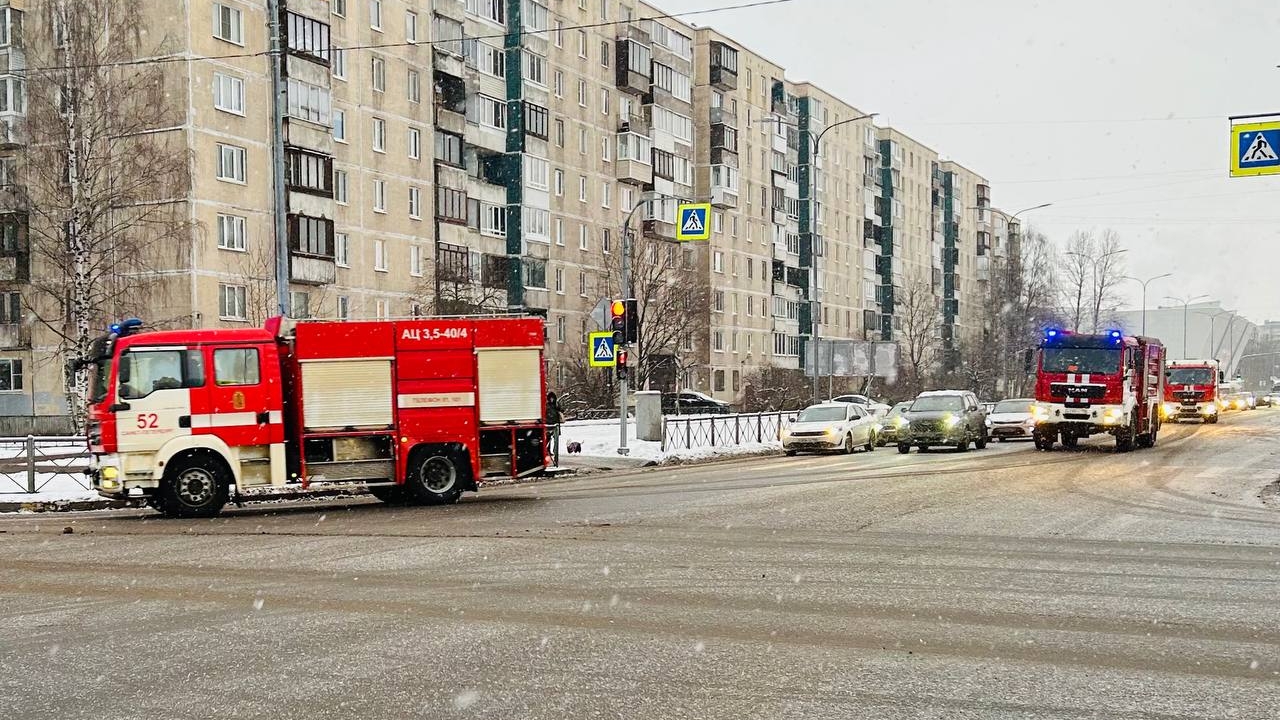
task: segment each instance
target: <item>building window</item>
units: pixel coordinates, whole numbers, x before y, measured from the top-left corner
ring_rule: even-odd
[[[323,62],[329,62],[330,46],[330,28],[328,24],[319,21],[290,11],[287,15],[287,40],[289,50],[296,54],[307,56]]]
[[[222,320],[246,320],[246,287],[242,285],[219,284],[219,315]]]
[[[525,239],[532,242],[548,243],[550,240],[549,236],[550,226],[550,214],[548,210],[525,207],[522,213]]]
[[[349,267],[349,250],[350,242],[348,234],[344,233],[335,233],[334,254],[335,264],[344,267]]]
[[[405,21],[406,31],[406,40],[410,43],[416,43],[418,40],[418,13],[411,11],[406,11]]]
[[[588,250],[588,230],[586,224],[579,226],[580,231],[579,246],[580,250]]]
[[[344,143],[347,142],[345,116],[345,111],[339,110],[334,110],[332,114],[332,136],[335,141]]]
[[[338,204],[345,205],[348,203],[348,173],[344,170],[335,170],[334,174],[333,189],[334,199]]]
[[[557,146],[563,148],[565,144],[565,126],[563,120],[558,119],[554,121],[555,135],[555,142]]]
[[[459,167],[463,167],[463,137],[454,134],[438,130],[436,134],[435,161]]]
[[[23,362],[21,359],[0,359],[0,392],[11,392],[23,390],[24,381]]]
[[[587,85],[585,81],[579,79],[578,84],[578,103],[580,107],[587,107],[588,95]]]
[[[373,180],[373,211],[379,213],[386,213],[386,184],[384,180],[378,179]]]
[[[336,316],[338,320],[348,320],[350,317],[350,301],[348,296],[337,296],[336,301]]]
[[[407,75],[407,99],[413,103],[419,103],[421,98],[420,79],[420,73],[416,70],[410,69]]]
[[[607,209],[611,207],[612,197],[612,186],[610,181],[602,181],[602,194],[601,203],[602,207]]]
[[[333,220],[302,215],[289,215],[287,219],[290,245],[290,250],[296,254],[327,259],[335,258],[332,244],[333,232]]]
[[[563,81],[564,77],[561,71],[558,70],[554,72],[553,81],[553,90],[556,97],[561,98],[563,97]]]
[[[506,129],[506,102],[481,94],[472,94],[467,97],[467,118],[470,122],[502,130]]]
[[[467,211],[467,196],[463,191],[443,186],[437,186],[437,196],[436,217],[443,221],[459,224],[466,224],[468,216]]]
[[[371,75],[372,89],[376,92],[385,92],[386,68],[386,64],[383,58],[375,56],[371,60]]]
[[[466,11],[471,14],[501,25],[505,25],[505,10],[506,0],[466,0]]]
[[[587,51],[588,43],[588,38],[585,30],[579,29],[577,32],[577,39],[578,57],[585,59],[588,57]]]
[[[723,331],[719,330],[715,330],[712,335],[712,349],[717,352],[724,352]],[[721,386],[720,390],[724,390]]]
[[[547,59],[541,56],[525,51],[525,66],[523,69],[524,78],[535,85],[546,88],[547,84],[546,81]]]
[[[527,102],[525,104],[525,129],[527,133],[544,140],[549,139],[549,112],[546,108]]]
[[[530,155],[527,155],[524,160],[525,176],[526,182],[530,188],[544,191],[548,189],[548,178],[549,162],[545,159]]]
[[[505,79],[506,75],[505,68],[506,56],[502,49],[476,39],[472,38],[464,40],[464,52],[467,66],[478,70],[483,73],[499,79]]]
[[[579,202],[587,202],[587,178],[584,176],[579,176]]]
[[[22,308],[21,293],[11,291],[9,292],[0,292],[0,324],[11,325],[16,324],[20,324],[24,321]]]
[[[375,152],[385,152],[386,148],[386,125],[385,120],[376,117],[372,119],[372,147]]]
[[[220,180],[245,184],[246,149],[241,147],[219,143],[217,147],[218,152],[216,173],[216,177]]]
[[[421,192],[419,188],[415,187],[410,187],[408,191],[408,209],[409,217],[413,219],[421,219]]]
[[[450,18],[434,14],[432,19],[434,42],[433,48],[445,52],[461,57],[465,54],[463,38],[464,34],[462,23]]]
[[[480,229],[481,233],[489,236],[505,238],[507,230],[507,214],[505,206],[481,203],[480,210]]]
[[[390,318],[388,301],[380,299],[375,302],[375,319],[384,320]]]
[[[723,255],[722,251],[714,251],[713,256],[713,271],[717,273],[723,273]]]
[[[408,155],[411,159],[420,159],[421,155],[421,131],[417,128],[409,128],[407,137]]]
[[[562,197],[564,193],[564,174],[563,170],[556,168],[553,173],[554,179],[554,194],[558,197]]]
[[[564,294],[564,272],[562,268],[556,268],[554,271],[554,289],[557,294]]]
[[[300,191],[329,196],[333,193],[332,181],[333,177],[332,157],[312,153],[293,148],[286,148],[286,184],[292,190]]]
[[[422,247],[417,245],[410,246],[410,275],[417,277],[423,276],[422,259]]]
[[[327,126],[331,124],[331,96],[329,88],[321,87],[290,78],[287,82],[287,112],[292,117]]]
[[[222,73],[215,73],[213,85],[214,95],[214,105],[216,109],[238,115],[244,115],[244,82],[242,78]]]
[[[374,244],[375,257],[374,258],[374,270],[381,272],[388,272],[386,244],[385,240],[377,239]]]
[[[289,296],[289,310],[288,317],[295,319],[306,319],[310,318],[310,294],[305,291],[290,291]],[[229,351],[215,350],[215,368],[217,364],[216,359],[218,354]],[[256,384],[257,380],[255,376],[254,382],[248,384]],[[255,355],[257,351],[253,351]]]
[[[587,296],[587,275],[586,271],[581,271],[579,274],[579,295],[583,297]]]
[[[336,79],[345,81],[347,77],[346,49],[331,47],[330,51],[331,69],[331,74]]]
[[[246,218],[241,216],[226,214],[217,214],[217,230],[218,234],[217,243],[218,248],[227,250],[240,251],[246,251],[247,247],[246,238]]]
[[[332,14],[343,18],[347,12],[347,0],[331,0],[331,10]]]
[[[369,0],[369,20],[371,29],[381,31],[382,29],[382,0]]]
[[[563,315],[556,318],[556,342],[564,344],[567,330],[566,325],[566,319]]]
[[[242,11],[219,3],[213,5],[213,36],[218,39],[238,45],[243,46],[243,16]]]
[[[601,242],[602,252],[606,254],[610,253],[612,250],[611,235],[609,228],[604,228],[601,232]]]

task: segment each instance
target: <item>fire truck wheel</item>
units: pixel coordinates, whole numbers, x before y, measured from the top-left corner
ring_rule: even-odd
[[[461,465],[455,454],[443,448],[432,448],[418,451],[410,465],[411,469],[406,484],[413,496],[418,502],[429,505],[452,504],[457,502],[466,483]]]
[[[1061,442],[1065,448],[1073,449],[1078,447],[1079,441],[1079,437],[1075,435],[1064,432],[1061,436]]]
[[[1132,451],[1135,445],[1137,438],[1137,422],[1135,417],[1129,428],[1124,431],[1117,432],[1116,437],[1116,452],[1125,453]]]
[[[207,453],[199,452],[176,459],[170,463],[160,488],[158,507],[163,514],[180,518],[211,517],[217,515],[229,499],[229,480],[225,466],[216,458]]]

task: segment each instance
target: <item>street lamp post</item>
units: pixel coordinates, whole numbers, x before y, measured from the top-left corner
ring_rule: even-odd
[[[1092,284],[1092,290],[1096,293],[1098,289],[1097,272],[1098,262],[1112,256],[1127,252],[1124,248],[1105,253],[1095,258],[1082,253],[1067,251],[1064,254],[1084,259],[1091,265]],[[1098,328],[1094,327],[1092,331],[1096,332]],[[1078,326],[1074,330],[1079,331]],[[1097,299],[1099,303],[1102,301]]]
[[[1232,317],[1226,332],[1230,333],[1231,324],[1234,320],[1235,311],[1223,309],[1213,313],[1197,311],[1197,314],[1210,318],[1211,326],[1210,336],[1208,340],[1208,357],[1216,359],[1220,343],[1215,344],[1216,332],[1216,318],[1224,314],[1230,314]]]
[[[1145,336],[1146,332],[1147,296],[1147,288],[1150,282],[1164,278],[1171,277],[1173,273],[1165,273],[1145,280],[1132,276],[1124,276],[1124,278],[1138,282],[1142,285],[1142,309],[1141,334]]]
[[[816,295],[818,272],[817,254],[811,249],[811,267],[812,271],[809,293],[811,349],[809,354],[813,357],[813,399],[815,403],[819,401],[819,361],[820,351],[819,346],[821,341],[819,328],[820,318],[816,312],[816,305],[814,299]],[[811,142],[813,153],[807,164],[812,168],[821,146],[821,141],[827,132],[840,126],[875,117],[879,113],[869,113],[846,119],[828,125],[815,135],[806,129],[805,134]],[[810,201],[810,236],[814,235],[817,217],[816,204],[811,196]],[[759,122],[768,122],[800,128],[798,124],[784,120],[775,115],[769,118],[762,118]],[[808,177],[815,187],[814,174],[810,170]]]
[[[1182,359],[1188,359],[1187,350],[1187,329],[1188,309],[1191,302],[1210,297],[1207,293],[1201,295],[1185,299],[1176,298],[1168,295],[1165,299],[1172,300],[1176,303],[1182,304],[1184,308],[1183,338],[1183,348]]]

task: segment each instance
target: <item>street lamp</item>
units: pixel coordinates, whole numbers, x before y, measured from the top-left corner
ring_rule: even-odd
[[[1231,325],[1234,321],[1235,311],[1223,309],[1211,313],[1197,310],[1197,314],[1204,316],[1209,317],[1211,322],[1211,330],[1208,342],[1209,352],[1207,357],[1216,359],[1218,352],[1218,348],[1215,344],[1216,332],[1216,318],[1224,314],[1228,314],[1232,315],[1225,335],[1230,333]]]
[[[1092,271],[1092,289],[1096,294],[1098,285],[1097,272],[1098,262],[1109,257],[1127,252],[1127,249],[1122,248],[1116,250],[1110,251],[1095,258],[1083,253],[1068,251],[1063,254],[1081,258],[1086,261],[1091,265]],[[1101,304],[1101,298],[1097,298],[1097,302]],[[1094,321],[1096,326],[1097,319],[1095,316]],[[1092,328],[1096,332],[1097,328]],[[1075,330],[1079,330],[1078,326]]]
[[[1126,279],[1138,282],[1142,285],[1142,328],[1141,333],[1144,337],[1146,333],[1147,293],[1147,287],[1152,281],[1164,278],[1171,277],[1173,273],[1165,273],[1145,280],[1132,276],[1122,276]]]
[[[1183,348],[1182,359],[1188,359],[1187,350],[1187,321],[1189,304],[1194,301],[1210,297],[1210,295],[1204,294],[1186,299],[1177,298],[1170,296],[1166,296],[1165,299],[1172,300],[1176,303],[1183,305],[1184,309],[1183,340]]]
[[[809,291],[810,300],[811,344],[811,353],[813,357],[813,402],[819,402],[819,351],[820,335],[819,328],[820,318],[815,311],[815,302],[818,274],[818,256],[811,247],[811,267],[812,273]],[[827,125],[816,135],[811,131],[806,130],[805,134],[812,143],[812,154],[807,164],[811,166],[819,153],[821,142],[826,133],[840,126],[876,117],[879,113],[868,113],[862,115],[846,119]],[[815,233],[817,221],[817,205],[811,196],[809,205],[810,215],[810,236]],[[774,116],[762,118],[758,122],[767,122],[799,128],[799,124]],[[808,174],[809,182],[816,184],[813,173]]]

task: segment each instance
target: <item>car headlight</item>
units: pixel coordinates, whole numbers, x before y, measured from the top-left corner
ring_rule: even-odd
[[[903,417],[898,417],[894,419],[893,424],[899,429],[900,429],[906,426],[908,421]]]
[[[947,415],[943,420],[943,424],[945,428],[950,429],[955,427],[959,422],[959,418],[954,415]]]

